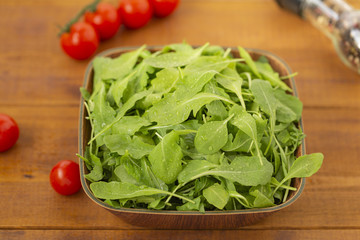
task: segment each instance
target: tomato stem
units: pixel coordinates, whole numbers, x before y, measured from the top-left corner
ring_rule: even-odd
[[[69,32],[72,25],[80,20],[80,19],[86,12],[91,11],[89,12],[93,12],[95,11],[97,6],[100,1],[101,0],[94,0],[94,1],[80,10],[77,15],[68,22],[64,27],[60,27],[60,32],[58,33],[58,37],[59,37],[64,33]]]

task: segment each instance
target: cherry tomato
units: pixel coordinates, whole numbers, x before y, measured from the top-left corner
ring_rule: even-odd
[[[65,53],[66,53],[71,57],[78,60],[88,59],[90,56],[94,54],[99,44],[98,36],[93,26],[87,23],[83,22],[77,22],[71,26],[69,33],[63,33],[61,36],[61,45]]]
[[[181,0],[150,0],[154,10],[154,15],[157,17],[165,17],[169,15],[173,12],[174,12],[178,5],[180,1]]]
[[[63,160],[59,162],[52,168],[52,169],[50,173],[50,183],[54,190],[60,194],[65,195],[70,195],[75,193],[79,191],[81,187],[79,168],[78,164],[70,160]]]
[[[152,16],[152,7],[149,2],[148,0],[121,0],[120,3],[118,10],[120,16],[122,20],[122,21],[126,27],[132,29],[136,29],[141,27],[147,24],[150,20]]]
[[[97,32],[101,40],[104,40],[109,39],[114,36],[117,32],[121,24],[121,21],[116,8],[112,5],[108,3],[102,2],[98,4],[95,12],[86,12],[84,16],[85,21],[93,26]]]
[[[19,128],[17,124],[14,119],[9,116],[5,114],[0,114],[0,152],[4,152],[9,149],[17,142],[19,135]]]

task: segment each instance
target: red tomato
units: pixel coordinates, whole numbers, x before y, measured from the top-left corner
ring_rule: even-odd
[[[173,12],[174,12],[178,5],[180,1],[181,0],[150,0],[154,10],[154,15],[157,17],[165,17],[169,15]]]
[[[148,0],[121,0],[120,3],[118,11],[124,25],[128,28],[132,29],[136,29],[141,27],[147,24],[150,20],[152,16],[152,7],[149,2]]]
[[[71,26],[69,33],[63,33],[61,36],[61,45],[64,51],[71,57],[78,60],[88,59],[90,56],[94,54],[99,44],[98,36],[94,28],[90,24],[83,22],[77,22]]]
[[[0,152],[3,152],[9,149],[17,142],[19,135],[19,128],[17,124],[14,119],[9,116],[5,114],[0,114]]]
[[[53,168],[50,173],[50,182],[54,190],[60,194],[65,195],[70,195],[75,193],[79,191],[81,187],[79,168],[78,164],[70,160],[63,160],[59,162],[53,167]]]
[[[90,24],[94,27],[98,34],[101,40],[104,40],[109,39],[114,36],[117,32],[121,24],[121,21],[116,8],[112,5],[108,3],[102,2],[98,4],[95,12],[86,12],[84,16],[86,22]]]

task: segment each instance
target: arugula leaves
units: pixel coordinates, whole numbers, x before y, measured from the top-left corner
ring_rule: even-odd
[[[215,183],[215,184],[203,190],[203,194],[205,198],[209,203],[213,205],[217,208],[219,209],[223,209],[229,200],[229,194],[227,190],[221,185],[217,183]]]
[[[163,180],[167,184],[173,183],[176,179],[179,173],[182,169],[181,161],[183,157],[182,149],[178,144],[180,132],[176,131],[172,131],[164,136],[154,149],[150,153],[148,157],[151,164],[152,169],[156,176]]]
[[[166,45],[161,51],[150,53],[144,46],[134,51],[128,52],[116,58],[96,57],[93,62],[94,72],[94,88],[91,94],[84,89],[80,89],[83,96],[91,127],[91,137],[84,156],[78,156],[84,160],[90,172],[85,176],[90,182],[90,189],[96,197],[115,208],[142,208],[187,211],[234,210],[244,208],[259,208],[270,207],[285,201],[289,192],[297,189],[289,185],[292,178],[308,177],[318,171],[323,161],[323,155],[319,153],[295,157],[295,153],[305,135],[298,127],[303,107],[300,100],[285,91],[292,91],[281,79],[278,73],[274,71],[266,58],[262,57],[255,61],[245,49],[239,47],[240,59],[233,58],[230,54],[230,50],[207,44],[195,49],[186,43]]]
[[[175,125],[183,122],[187,120],[192,110],[194,117],[200,109],[205,105],[213,101],[218,100],[231,104],[236,104],[231,100],[218,95],[204,92],[205,93],[199,93],[194,96],[184,100],[177,101],[177,100],[173,93],[166,96],[152,107],[148,109],[145,115],[151,122],[157,122],[158,125]]]
[[[235,115],[231,115],[226,119],[222,121],[215,121],[207,122],[200,126],[195,137],[194,142],[195,147],[198,152],[205,154],[212,154],[218,152],[226,143],[228,139],[227,122]]]

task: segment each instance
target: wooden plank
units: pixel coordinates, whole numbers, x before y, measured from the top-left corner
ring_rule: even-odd
[[[76,159],[74,155],[77,151],[77,127],[78,107],[19,107],[13,106],[4,109],[19,121],[21,132],[20,139],[15,148],[1,155],[0,160],[2,164],[0,171],[0,190],[2,194],[0,218],[0,226],[7,228],[45,228],[96,229],[100,228],[111,229],[138,229],[92,203],[83,192],[69,197],[60,196],[51,189],[48,180],[48,175],[53,165],[61,159]],[[360,154],[360,115],[356,114],[350,109],[327,109],[305,108],[304,113],[305,130],[307,135],[307,148],[309,153],[316,152],[323,152],[325,156],[324,163],[319,173],[308,179],[303,194],[297,202],[281,212],[275,214],[255,225],[245,228],[250,229],[295,228],[305,229],[310,228],[360,228],[360,171],[360,162],[356,160]]]
[[[307,239],[328,240],[330,235],[332,240],[348,240],[357,239],[360,235],[360,230],[241,230],[215,231],[217,230],[207,231],[183,231],[179,230],[167,231],[161,231],[143,230],[133,231],[120,230],[116,231],[112,230],[34,230],[0,230],[0,238],[9,240],[26,239],[51,239],[56,240],[95,239],[120,239],[135,240],[142,239],[153,240],[157,239],[168,240],[191,240],[196,239],[200,240],[204,239],[208,240],[225,239],[248,239],[269,240],[273,239],[280,240],[285,240],[290,239],[294,240],[298,239],[305,240]]]
[[[297,79],[298,87],[301,98],[307,106],[330,106],[359,108],[360,100],[357,96],[360,91],[360,82],[357,74],[349,70],[340,62],[330,41],[307,22],[282,10],[272,1],[266,0],[260,1],[229,1],[225,4],[220,1],[202,1],[184,1],[174,15],[164,19],[154,19],[144,28],[134,31],[122,29],[117,36],[110,40],[100,44],[99,52],[113,47],[141,45],[145,43],[149,45],[161,45],[185,40],[192,44],[203,44],[208,41],[212,44],[218,44],[226,46],[234,46],[241,45],[247,47],[265,49],[282,57],[291,67],[295,71],[299,72]],[[31,104],[39,105],[44,104],[59,104],[66,105],[77,104],[79,97],[78,89],[82,84],[82,80],[85,69],[89,61],[75,61],[62,54],[56,34],[55,23],[64,23],[80,9],[87,1],[41,1],[4,1],[0,3],[0,13],[6,21],[0,21],[2,29],[0,36],[4,43],[0,47],[1,54],[0,59],[0,73],[1,83],[7,88],[0,88],[0,105]],[[31,18],[31,24],[23,24]],[[360,6],[358,2],[354,2],[354,6]],[[304,39],[316,39],[316,41],[309,41]]]

